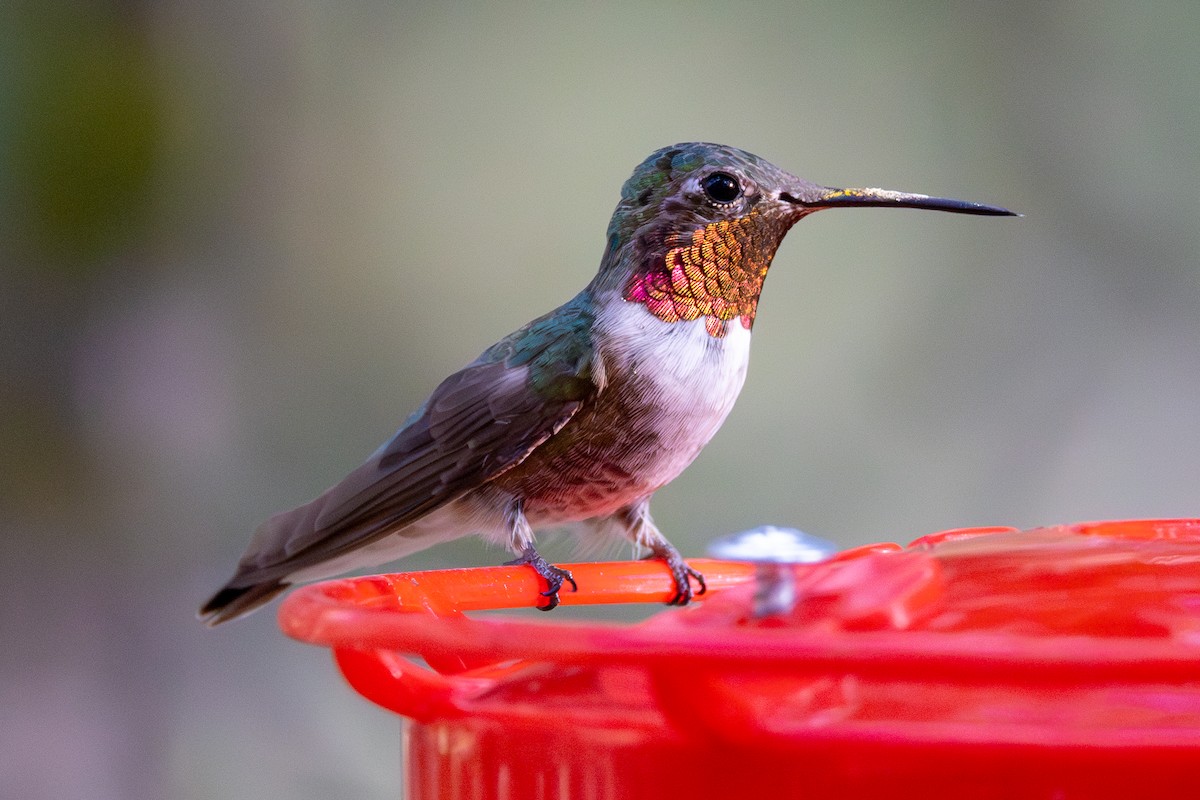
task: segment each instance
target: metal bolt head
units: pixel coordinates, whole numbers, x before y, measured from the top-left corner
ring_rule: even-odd
[[[839,548],[832,542],[803,532],[798,529],[764,525],[755,528],[721,537],[713,541],[706,550],[711,557],[728,560],[785,564],[804,563],[814,563],[825,560],[837,552]]]
[[[787,614],[794,609],[797,599],[795,575],[791,565],[824,561],[838,551],[837,546],[827,540],[807,534],[797,529],[767,525],[718,538],[708,546],[709,555],[721,559],[753,562],[757,564],[754,616],[759,617]]]

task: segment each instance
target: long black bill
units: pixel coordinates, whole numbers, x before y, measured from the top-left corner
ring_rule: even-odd
[[[959,200],[873,188],[851,188],[843,189],[828,188],[811,200],[789,197],[793,202],[806,207],[817,209],[849,207],[891,207],[925,209],[964,214],[995,216],[1021,216],[1005,208]]]

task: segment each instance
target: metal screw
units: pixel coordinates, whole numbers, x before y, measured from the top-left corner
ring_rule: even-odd
[[[759,617],[789,613],[794,608],[797,600],[795,575],[792,565],[800,563],[816,563],[827,559],[838,551],[838,547],[830,541],[807,534],[797,529],[767,525],[718,538],[709,545],[708,554],[715,558],[756,563],[756,589],[754,601],[754,616]]]

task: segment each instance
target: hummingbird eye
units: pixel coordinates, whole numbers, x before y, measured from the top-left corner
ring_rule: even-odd
[[[701,186],[710,200],[717,204],[722,205],[731,203],[738,199],[742,191],[737,179],[728,173],[720,172],[715,172],[702,179]]]

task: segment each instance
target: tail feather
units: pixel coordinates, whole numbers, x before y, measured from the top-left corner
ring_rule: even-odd
[[[247,586],[226,586],[213,595],[200,609],[198,616],[211,627],[247,614],[263,605],[288,588],[289,584],[275,580]]]

